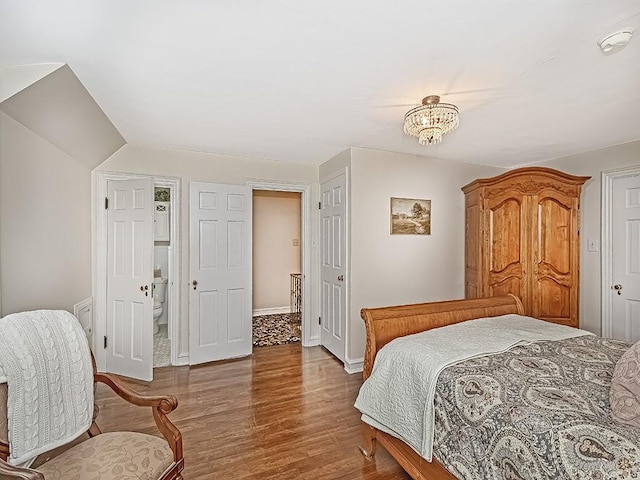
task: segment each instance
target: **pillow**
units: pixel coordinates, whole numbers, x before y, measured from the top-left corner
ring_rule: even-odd
[[[633,426],[640,428],[640,341],[632,346],[618,361],[615,366],[612,379],[610,391],[610,401],[613,418],[616,422]]]

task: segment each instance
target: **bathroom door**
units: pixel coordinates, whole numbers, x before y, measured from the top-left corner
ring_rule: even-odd
[[[107,184],[108,197],[105,205],[107,212],[107,306],[106,333],[103,345],[106,351],[106,371],[148,381],[153,379],[153,303],[152,292],[153,270],[153,219],[154,209],[152,180],[148,178],[132,180],[110,180]]]
[[[190,365],[248,355],[252,353],[252,192],[251,187],[194,182],[190,183],[190,266],[191,280],[189,301],[190,351]]]

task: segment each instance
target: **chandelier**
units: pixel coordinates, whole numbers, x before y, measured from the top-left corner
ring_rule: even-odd
[[[436,95],[431,95],[424,98],[421,105],[410,110],[404,117],[404,133],[408,135],[418,137],[420,145],[432,145],[440,143],[443,135],[457,128],[459,124],[459,113],[458,109],[455,105],[444,103],[439,103],[440,97]]]

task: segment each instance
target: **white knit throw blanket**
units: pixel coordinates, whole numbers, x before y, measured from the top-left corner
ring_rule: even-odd
[[[9,463],[16,465],[24,463],[40,454],[67,443],[82,434],[90,427],[93,414],[93,369],[87,339],[77,319],[67,311],[42,310],[8,315],[0,319],[0,382],[8,383],[8,427],[10,450]]]

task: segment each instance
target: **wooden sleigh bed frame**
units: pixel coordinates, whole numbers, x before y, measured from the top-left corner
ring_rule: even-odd
[[[524,314],[523,305],[518,297],[510,294],[508,296],[427,303],[376,308],[365,308],[360,311],[366,326],[366,346],[363,369],[363,379],[367,379],[371,373],[377,352],[385,345],[395,338],[473,319],[511,314]],[[458,480],[434,457],[433,462],[428,462],[402,441],[363,422],[363,444],[359,449],[368,458],[373,457],[378,441],[387,450],[414,480]]]

